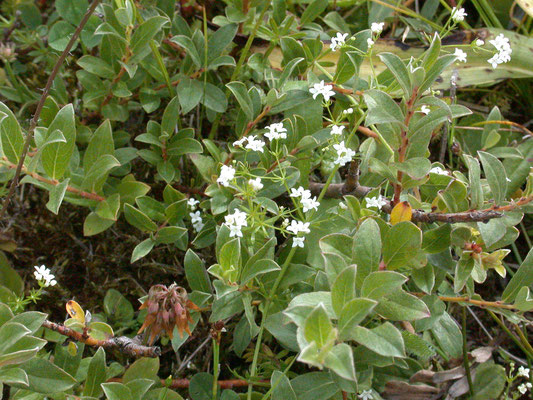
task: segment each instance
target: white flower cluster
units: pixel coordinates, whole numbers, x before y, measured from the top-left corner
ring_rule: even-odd
[[[456,9],[458,8],[454,7],[452,9],[451,15],[451,19],[455,22],[460,22],[464,21],[464,20],[467,15],[464,8]]]
[[[344,165],[352,160],[356,153],[355,151],[345,146],[344,141],[342,141],[338,144],[334,144],[333,147],[336,150],[337,154],[337,158],[334,162],[334,163],[339,165],[340,166],[344,166]]]
[[[256,138],[256,137],[252,135],[250,136],[244,137],[234,142],[233,141],[233,146],[238,147],[242,147],[246,142],[247,144],[243,147],[246,149],[255,151],[264,152],[263,146],[264,148],[265,144],[266,143],[261,140]]]
[[[291,191],[290,197],[300,198],[300,202],[303,207],[303,212],[306,212],[312,209],[317,210],[320,204],[317,200],[317,197],[311,197],[311,193],[310,190],[306,190],[301,186],[297,189],[292,188]]]
[[[345,127],[346,126],[340,125],[332,125],[331,128],[331,135],[342,135],[343,131]]]
[[[225,165],[222,165],[221,171],[216,183],[220,183],[223,187],[228,187],[231,181],[235,178],[235,174],[236,170],[233,167]]]
[[[500,64],[508,62],[511,60],[511,56],[512,50],[510,46],[509,39],[502,34],[500,34],[493,40],[488,41],[497,49],[498,53],[488,60],[487,61],[491,64],[494,69]]]
[[[41,265],[40,267],[38,266],[34,266],[35,269],[34,274],[35,278],[40,282],[41,282],[44,287],[54,286],[58,283],[57,282],[54,275],[51,272],[45,265]]]
[[[287,137],[287,130],[288,129],[284,128],[283,123],[274,123],[264,128],[268,130],[269,131],[263,135],[267,137],[270,141],[271,141],[275,139],[286,139]]]
[[[199,211],[189,213],[189,215],[191,219],[191,223],[196,232],[199,232],[204,226],[203,220],[201,216],[201,212],[198,210]]]
[[[376,38],[382,33],[384,26],[384,22],[377,23],[375,22],[371,24],[371,28],[372,37],[367,39],[368,50],[370,50],[373,46],[375,42],[374,39],[378,39]]]
[[[466,63],[467,59],[467,53],[462,50],[458,48],[456,48],[454,54],[456,57],[457,61]]]
[[[293,242],[292,247],[299,247],[304,248],[304,243],[305,237],[298,237],[299,233],[307,234],[311,232],[309,228],[310,222],[305,222],[300,221],[292,220],[290,224],[286,229],[297,237],[293,238]]]
[[[383,206],[387,205],[388,203],[385,197],[384,197],[380,195],[379,196],[366,199],[366,203],[367,207],[375,207],[381,210]]]
[[[249,186],[256,192],[262,189],[264,186],[261,181],[261,179],[262,178],[258,177],[254,179],[249,179],[248,182]]]
[[[324,81],[323,80],[319,83],[314,84],[312,88],[309,89],[310,93],[313,95],[313,99],[316,99],[318,95],[323,95],[325,101],[329,101],[331,97],[335,96],[335,92],[331,89],[333,89],[333,85],[325,85]]]
[[[358,395],[358,398],[364,400],[373,400],[374,398],[371,390],[365,390]]]
[[[340,48],[345,44],[348,33],[341,34],[339,31],[333,39],[332,37],[330,47],[332,51],[336,51],[336,49]]]
[[[529,382],[525,383],[524,383],[518,386],[518,390],[521,394],[525,394],[526,392],[532,388],[532,384]]]
[[[247,226],[246,213],[236,209],[233,214],[228,214],[225,218],[225,223],[230,230],[230,237],[243,237],[242,231],[242,227]]]

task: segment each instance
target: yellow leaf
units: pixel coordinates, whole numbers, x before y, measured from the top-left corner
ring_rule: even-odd
[[[412,215],[412,208],[408,202],[404,201],[399,203],[392,209],[390,219],[391,224],[394,225],[400,222],[407,221],[411,221]]]
[[[74,342],[70,341],[67,347],[67,349],[68,353],[73,357],[75,357],[77,354],[77,350],[78,350],[77,346]]]
[[[66,307],[67,312],[70,316],[72,318],[82,323],[83,324],[85,324],[85,315],[84,311],[80,305],[75,301],[71,300],[67,302]]]

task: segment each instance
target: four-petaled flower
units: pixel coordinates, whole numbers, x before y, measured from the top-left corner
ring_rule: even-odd
[[[431,111],[429,107],[425,105],[423,105],[420,110],[423,113],[427,115]]]
[[[303,213],[313,209],[317,210],[320,204],[317,200],[317,197],[311,197],[311,193],[310,190],[306,190],[301,186],[297,189],[292,188],[291,191],[290,197],[300,197],[300,201],[303,207]]]
[[[347,163],[351,161],[355,155],[355,151],[345,146],[344,141],[342,141],[338,144],[334,144],[333,147],[336,150],[337,154],[337,158],[334,163],[340,165],[338,166],[343,166]]]
[[[458,8],[454,7],[452,8],[451,17],[454,22],[460,22],[464,21],[464,20],[467,15],[464,8],[456,9]]]
[[[248,183],[250,186],[254,191],[258,191],[262,189],[265,186],[261,183],[261,179],[260,177],[256,177],[258,178],[248,180]]]
[[[384,197],[380,195],[379,196],[370,198],[367,198],[366,201],[367,208],[370,207],[375,207],[381,210],[383,206],[387,205],[389,203],[388,202],[385,197]]]
[[[233,167],[225,165],[222,165],[220,174],[217,180],[217,183],[219,183],[223,186],[228,187],[231,181],[234,179],[236,170]]]
[[[518,390],[521,394],[525,394],[528,390],[532,388],[532,384],[529,382],[525,383],[524,383],[518,386]]]
[[[346,38],[348,35],[348,33],[341,34],[339,31],[336,36],[331,39],[331,42],[330,47],[332,51],[336,51],[336,49],[341,47],[345,44]]]
[[[259,139],[256,139],[255,136],[249,136],[247,140],[248,142],[245,147],[245,149],[256,151],[263,153],[264,151],[263,147],[265,146],[265,142]]]
[[[295,235],[298,235],[300,232],[305,234],[310,233],[309,227],[310,223],[309,222],[305,222],[305,223],[301,221],[292,220],[290,224],[286,229],[287,229],[287,231],[291,232]]]
[[[429,174],[430,173],[441,175],[449,175],[449,173],[445,170],[439,166],[435,166],[429,170]]]
[[[270,141],[271,141],[275,139],[286,139],[287,137],[287,130],[288,129],[284,128],[283,123],[274,123],[264,128],[268,130],[269,131],[263,135],[267,137]]]
[[[331,128],[331,135],[342,135],[343,131],[345,127],[342,125],[332,125]]]
[[[318,95],[323,95],[325,101],[329,101],[331,97],[335,95],[335,92],[331,89],[333,89],[333,85],[325,85],[323,80],[319,83],[314,84],[312,88],[308,89],[312,95],[313,99],[316,99]]]
[[[454,53],[455,57],[456,55],[457,61],[463,62],[466,62],[467,60],[467,54],[462,50],[458,48],[456,48]]]
[[[517,376],[526,377],[524,378],[529,378],[530,376],[530,369],[522,366],[518,367]]]
[[[303,248],[304,246],[305,237],[294,237],[293,240],[292,247],[299,247]]]
[[[189,215],[191,218],[191,223],[196,232],[199,232],[204,226],[203,219],[202,219],[200,211],[197,211],[193,213],[189,213]]]
[[[191,210],[195,210],[196,209],[196,205],[199,204],[199,201],[191,197],[187,200],[187,204]]]
[[[246,213],[236,209],[233,214],[228,214],[225,218],[225,223],[230,230],[230,237],[243,237],[242,231],[242,227],[247,226]]]
[[[374,398],[371,390],[365,390],[358,395],[358,398],[364,400],[373,400]]]

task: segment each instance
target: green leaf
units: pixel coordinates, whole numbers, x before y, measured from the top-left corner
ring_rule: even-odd
[[[505,370],[502,366],[494,364],[491,360],[478,366],[475,371],[475,378],[473,384],[473,390],[475,394],[473,400],[495,399],[499,398],[506,384],[506,374]]]
[[[331,289],[332,305],[336,314],[339,318],[345,304],[349,302],[356,297],[356,281],[357,265],[350,265],[339,274],[333,284]]]
[[[216,86],[209,83],[205,83],[203,95],[201,102],[209,109],[218,113],[222,113],[226,111],[227,107],[227,100],[225,95],[223,91]]]
[[[364,92],[363,96],[368,107],[368,112],[365,123],[368,126],[374,124],[380,124],[390,122],[403,124],[404,116],[402,111],[397,103],[393,100],[391,96],[384,92],[376,89],[372,89]]]
[[[415,268],[420,266],[419,259],[413,256],[421,249],[422,239],[422,231],[410,221],[404,221],[393,226],[385,236],[383,250],[383,260],[389,270],[393,270],[401,268]]]
[[[296,394],[293,389],[291,385],[289,380],[285,374],[279,371],[274,371],[271,376],[270,380],[272,389],[272,395],[271,400],[297,400]]]
[[[86,218],[84,222],[83,228],[83,232],[84,236],[90,236],[95,235],[104,231],[114,224],[114,221],[109,219],[105,219],[101,217],[95,212],[91,212]]]
[[[106,357],[105,352],[103,348],[99,348],[95,354],[90,361],[83,391],[83,396],[87,396],[99,398],[102,392],[101,383],[105,382],[106,378]]]
[[[104,298],[104,310],[106,314],[110,319],[114,321],[131,322],[134,314],[133,306],[131,304],[120,292],[114,289],[109,289],[106,294]]]
[[[418,90],[419,94],[424,92],[435,83],[435,81],[439,75],[443,72],[445,68],[455,62],[456,58],[453,54],[449,54],[438,58],[434,63],[427,63],[431,66],[426,71],[426,75],[424,81],[420,86]]]
[[[16,117],[4,103],[0,102],[0,139],[3,153],[8,160],[9,161],[14,164],[18,163],[20,157],[22,153],[24,143],[24,139],[21,128]]]
[[[75,147],[76,131],[74,116],[74,110],[71,103],[60,110],[48,128],[48,132],[51,133],[57,129],[61,132],[66,140],[66,143],[53,143],[46,146],[43,150],[41,156],[41,162],[46,173],[53,179],[60,179],[64,174],[68,166]]]
[[[74,378],[48,360],[37,358],[28,361],[20,366],[27,374],[29,382],[29,387],[32,391],[40,393],[63,393],[78,383]]]
[[[180,104],[178,96],[175,96],[168,104],[164,111],[161,123],[161,133],[166,134],[171,137],[175,132],[179,117],[179,108]]]
[[[423,251],[430,254],[437,254],[442,252],[447,249],[450,245],[451,239],[451,228],[450,224],[443,224],[436,228],[424,231],[423,233],[422,248]]]
[[[171,38],[170,40],[185,49],[187,53],[191,58],[193,62],[197,68],[201,68],[203,64],[201,60],[200,56],[193,42],[189,37],[182,35],[178,35]]]
[[[328,4],[328,0],[314,0],[308,5],[304,11],[300,20],[300,25],[304,25],[314,20],[327,8]]]
[[[86,0],[57,0],[55,3],[56,10],[61,17],[72,24],[76,26],[81,22],[83,16],[86,12],[89,6],[88,1]]]
[[[162,228],[158,230],[156,237],[156,242],[158,243],[169,244],[176,243],[187,233],[187,229],[181,227],[175,226],[168,226]]]
[[[277,271],[281,270],[280,266],[273,260],[269,259],[264,259],[256,261],[252,264],[247,263],[245,267],[242,272],[240,281],[241,286],[245,285],[253,279],[260,275],[270,272]]]
[[[457,358],[461,356],[462,352],[462,334],[458,325],[446,311],[433,325],[431,329],[434,338],[444,352],[453,358]]]
[[[226,84],[226,86],[233,94],[237,100],[242,110],[245,114],[249,120],[253,120],[254,114],[252,106],[252,102],[247,90],[246,86],[241,82],[235,81],[237,82],[231,82]]]
[[[116,222],[120,208],[120,195],[117,193],[112,195],[105,199],[105,201],[101,201],[98,205],[96,209],[96,214],[101,218],[111,220]]]
[[[133,54],[133,56],[130,61],[131,63],[140,61],[151,51],[149,46],[151,41],[155,36],[169,21],[168,17],[158,16],[154,16],[147,19],[134,30],[130,43],[130,49]]]
[[[499,205],[505,199],[507,188],[506,174],[502,163],[493,155],[482,151],[478,151],[478,155],[480,159],[492,194],[494,199],[494,205]]]
[[[157,225],[145,214],[136,208],[128,204],[124,204],[124,215],[128,223],[143,231],[149,231],[153,232],[157,230]]]
[[[123,377],[122,382],[126,384],[140,379],[147,378],[151,380],[159,380],[157,374],[159,370],[160,366],[159,358],[142,357],[135,361],[126,371]]]
[[[75,27],[69,23],[64,21],[58,21],[50,28],[48,36],[48,43],[51,48],[57,51],[62,52],[66,47],[70,39],[74,35]],[[77,40],[71,50],[71,51],[75,49],[77,45]]]
[[[0,386],[2,383],[11,384],[17,384],[24,387],[29,387],[29,382],[28,377],[26,373],[23,369],[19,368],[0,368]],[[0,388],[1,390],[1,385]]]
[[[325,360],[324,365],[329,368],[338,375],[343,378],[355,382],[357,382],[356,374],[355,370],[353,353],[352,349],[349,345],[345,343],[341,343],[334,346],[329,352]]]
[[[86,55],[77,60],[77,64],[81,67],[87,71],[100,77],[109,79],[113,79],[115,75],[113,68],[106,62],[103,59],[89,55]]]
[[[114,155],[114,144],[111,124],[109,120],[105,120],[95,131],[92,135],[84,155],[83,162],[84,169],[87,173],[93,165],[97,162],[99,158],[105,155]]]
[[[378,270],[381,254],[381,239],[379,227],[375,220],[368,218],[363,221],[356,232],[353,241],[352,253],[353,255],[353,260],[357,266],[357,280],[356,282],[357,288],[361,288],[364,280],[369,274]]]
[[[395,326],[388,322],[383,323],[385,324],[380,325],[373,329],[369,329],[359,326],[354,329],[352,333],[351,339],[357,342],[371,350],[383,356],[400,357],[405,357],[405,352],[403,338],[399,330]]]
[[[90,168],[87,172],[82,183],[82,187],[92,192],[99,192],[104,184],[107,177],[109,173],[112,169],[121,165],[119,161],[112,155],[106,154],[100,157]]]
[[[408,278],[401,274],[391,271],[377,271],[368,275],[364,281],[361,290],[361,296],[376,300],[399,289],[408,279]]]
[[[350,338],[352,335],[354,330],[375,307],[378,303],[376,301],[364,298],[355,298],[344,305],[340,314],[338,323],[339,333],[339,339],[344,340]]]
[[[212,393],[213,381],[214,377],[210,374],[202,372],[197,374],[196,374],[191,378],[189,388],[189,394],[192,400],[212,400]]]
[[[194,290],[206,293],[211,293],[211,286],[205,266],[205,262],[201,260],[199,256],[192,250],[188,249],[185,255],[184,262],[185,276],[186,274],[187,281],[192,290]]]
[[[376,312],[385,318],[392,321],[412,321],[430,317],[430,311],[424,302],[416,297],[400,289],[381,298],[377,307],[376,308]]]
[[[520,266],[507,285],[502,295],[502,299],[504,302],[511,303],[514,301],[522,287],[528,287],[533,285],[533,249],[529,251],[529,252],[526,258]]]
[[[19,314],[18,314],[11,319],[10,322],[16,322],[21,324],[25,327],[30,330],[31,334],[35,334],[38,329],[41,328],[42,324],[47,317],[47,315],[43,313],[34,311],[29,311]]]
[[[241,256],[240,252],[241,250],[240,241],[238,238],[234,238],[223,245],[220,251],[219,264],[226,270],[232,268],[240,269],[241,261]]]
[[[199,153],[203,153],[203,148],[200,142],[194,139],[190,138],[184,138],[172,142],[167,149],[167,154],[170,156],[178,156],[186,154]]]
[[[145,399],[145,395],[148,391],[155,383],[155,381],[148,379],[144,379],[140,378],[129,382],[126,385],[130,390],[133,396],[131,400],[141,400]]]
[[[62,182],[51,189],[49,195],[49,200],[46,205],[47,209],[48,209],[52,212],[57,215],[61,204],[64,198],[70,179],[69,177]]]
[[[133,399],[133,395],[130,389],[125,385],[121,383],[115,382],[105,383],[101,384],[103,390],[108,400],[116,400]]]
[[[13,269],[9,261],[4,252],[0,251],[0,286],[4,286],[18,296],[22,296],[24,292],[24,283],[22,279],[18,273]]]
[[[10,321],[4,324],[0,327],[0,354],[6,354],[8,349],[12,346],[18,341],[25,336],[31,334],[31,331],[23,325],[19,323]]]
[[[328,372],[309,372],[311,373],[302,374],[291,380],[291,384],[296,394],[298,399],[307,400],[326,400],[331,398],[341,391]]]
[[[315,342],[319,349],[326,345],[331,340],[331,336],[333,331],[333,327],[323,304],[318,304],[309,315],[306,319],[303,330],[305,339],[310,343]]]
[[[148,254],[150,253],[156,243],[152,238],[148,238],[138,244],[134,249],[131,257],[130,262],[133,263],[138,260],[144,257]]]
[[[379,57],[392,73],[401,87],[404,93],[404,98],[409,99],[412,94],[412,85],[409,73],[405,64],[396,54],[384,52],[379,54]]]
[[[237,24],[228,24],[221,27],[210,36],[208,42],[207,50],[208,58],[207,62],[209,66],[215,60],[222,55],[224,51],[232,42],[237,32],[238,26]]]
[[[203,85],[198,81],[194,79],[189,78],[185,78],[180,81],[177,87],[177,95],[182,109],[182,113],[185,114],[189,113],[192,109],[198,105],[202,97],[203,93]]]
[[[455,273],[454,278],[454,292],[459,293],[463,288],[467,281],[470,277],[475,265],[475,260],[470,256],[470,252],[463,255],[456,265]]]

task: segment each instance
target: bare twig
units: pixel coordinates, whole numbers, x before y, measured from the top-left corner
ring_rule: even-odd
[[[44,327],[52,330],[77,341],[90,346],[101,347],[108,350],[117,350],[124,354],[133,357],[149,357],[154,358],[161,355],[161,351],[159,347],[155,346],[145,346],[137,342],[133,339],[123,336],[110,338],[106,340],[98,340],[93,338],[86,334],[78,332],[72,329],[60,324],[45,320],[42,325]]]
[[[38,103],[33,117],[24,143],[23,150],[18,163],[14,178],[12,180],[8,194],[5,199],[1,210],[0,211],[0,220],[2,219],[6,212],[11,199],[18,184],[23,165],[36,127],[45,102],[49,94],[52,85],[63,63],[87,22],[97,6],[100,0],[93,0],[93,1],[80,22],[62,53],[58,59],[49,77],[40,99]]]

